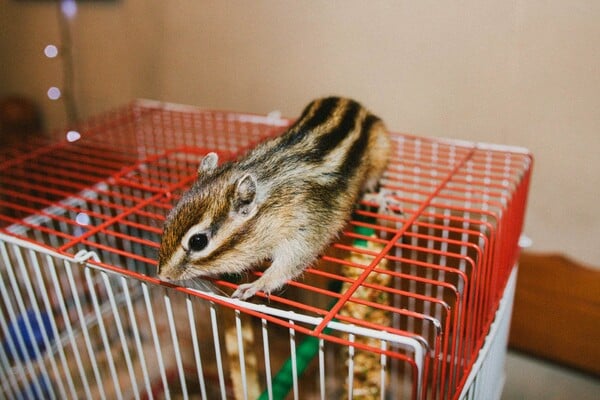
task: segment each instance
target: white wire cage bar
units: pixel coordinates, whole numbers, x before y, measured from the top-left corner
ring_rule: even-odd
[[[261,275],[260,271],[240,277],[225,276],[210,282],[189,282],[187,287],[162,283],[155,276],[156,255],[164,216],[194,179],[199,159],[209,151],[217,151],[222,160],[232,159],[265,138],[281,133],[291,121],[277,117],[216,111],[139,100],[113,112],[90,119],[76,128],[80,134],[78,141],[61,140],[40,146],[30,143],[3,151],[9,156],[0,165],[0,282],[1,398],[182,398],[283,399],[332,398],[428,399],[481,398],[484,389],[498,397],[502,386],[502,365],[514,286],[514,273],[532,163],[529,152],[516,148],[393,134],[394,155],[376,196],[363,198],[342,235],[298,281],[290,282],[284,291],[244,303],[227,297],[241,282]]]

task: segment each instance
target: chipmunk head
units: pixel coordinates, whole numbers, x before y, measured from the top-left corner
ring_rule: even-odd
[[[229,163],[217,168],[218,156],[214,153],[210,153],[202,159],[198,171],[198,179],[169,214],[165,222],[159,251],[158,276],[164,280],[175,281],[227,272],[215,269],[215,262],[224,249],[231,245],[231,239],[238,231],[242,225],[256,213],[257,205],[257,180],[250,174],[244,174],[236,178],[232,172]]]

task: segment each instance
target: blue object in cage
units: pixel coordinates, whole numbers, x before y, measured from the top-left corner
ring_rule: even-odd
[[[50,342],[54,340],[50,317],[47,313],[43,312],[39,313],[39,317],[35,311],[30,309],[25,314],[21,314],[17,319],[9,324],[7,337],[2,342],[2,347],[9,358],[15,357],[11,352],[11,348],[10,343],[14,344],[19,360],[24,361],[35,358],[36,354],[35,350],[37,346],[40,354],[44,353],[46,348],[43,336],[45,332]],[[28,323],[31,328],[31,335],[28,327]]]

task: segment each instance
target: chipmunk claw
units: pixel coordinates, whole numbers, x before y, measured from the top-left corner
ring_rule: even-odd
[[[379,213],[386,215],[398,216],[403,214],[401,207],[403,202],[397,200],[387,191],[382,191],[375,193],[365,193],[363,198],[369,202],[378,204],[379,208]]]
[[[246,300],[252,297],[258,292],[259,288],[255,285],[252,283],[245,283],[247,284],[242,284],[238,286],[238,287],[230,297],[238,299],[242,300]]]

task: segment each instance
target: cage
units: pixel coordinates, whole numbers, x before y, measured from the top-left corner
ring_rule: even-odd
[[[282,133],[291,121],[274,114],[265,116],[138,100],[127,106],[80,123],[59,140],[33,139],[19,146],[1,149],[0,178],[0,397],[20,399],[85,398],[323,399],[328,398],[384,399],[499,399],[503,383],[503,367],[516,274],[516,262],[532,164],[531,154],[519,148],[392,133],[394,152],[377,197],[363,197],[339,239],[297,280],[267,297],[260,294],[247,303],[228,296],[243,281],[257,278],[261,271],[178,286],[159,281],[155,276],[156,256],[165,215],[195,178],[199,159],[210,150],[218,152],[222,161],[233,159],[265,138]]]

